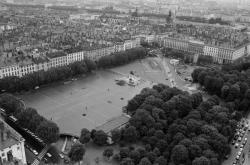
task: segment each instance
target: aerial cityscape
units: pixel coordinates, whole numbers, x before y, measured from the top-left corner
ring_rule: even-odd
[[[0,0],[0,165],[250,165],[250,0]]]

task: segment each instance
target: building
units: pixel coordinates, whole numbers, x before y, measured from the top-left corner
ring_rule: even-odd
[[[4,164],[11,162],[17,162],[18,165],[26,164],[26,158],[24,145],[24,141],[25,141],[19,133],[18,133],[12,128],[4,121],[0,118],[0,163],[1,165]]]
[[[49,59],[48,67],[51,68],[53,68],[67,65],[68,64],[67,59],[67,54],[63,52],[50,52],[52,53],[48,53],[47,56]]]
[[[101,57],[110,55],[111,54],[115,52],[119,52],[138,47],[140,47],[140,42],[141,42],[140,38],[138,38],[131,40],[127,40],[122,43],[113,45],[113,46],[106,47],[95,49],[86,50],[79,52],[68,54],[64,52],[60,51],[51,52],[47,53],[45,58],[41,56],[32,56],[33,61],[31,63],[25,64],[15,64],[3,67],[0,68],[0,79],[6,77],[15,76],[19,77],[39,71],[46,71],[52,68],[69,65],[70,64],[77,61],[81,61],[85,59],[89,59],[93,61],[98,61]]]
[[[249,55],[250,53],[250,43],[248,43],[242,46],[234,48],[221,47],[205,44],[202,42],[189,40],[185,40],[167,37],[166,36],[163,40],[163,46],[165,47],[192,53],[195,54],[203,55],[207,56],[211,56],[216,63],[223,64],[231,63],[235,60],[244,56],[245,55]]]
[[[116,129],[120,129],[124,127],[129,122],[130,116],[123,114],[122,115],[111,119],[102,125],[99,126],[94,129],[98,131],[99,130],[100,130],[104,131],[107,135],[108,133],[108,136],[111,136],[111,131]]]

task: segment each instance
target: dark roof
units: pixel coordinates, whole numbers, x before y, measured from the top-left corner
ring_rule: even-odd
[[[96,130],[102,130],[106,133],[108,133],[115,129],[116,129],[128,123],[130,118],[130,117],[126,115],[123,115],[113,118],[102,125],[97,127],[96,126]]]
[[[57,51],[59,52],[55,52],[47,53],[47,57],[51,58],[55,58],[59,57],[66,56],[66,53],[61,51]]]

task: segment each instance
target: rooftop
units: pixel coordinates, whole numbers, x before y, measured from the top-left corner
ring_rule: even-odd
[[[0,118],[0,150],[3,150],[4,149],[12,146],[19,143],[24,140],[20,134],[18,133],[12,128],[4,121]]]
[[[58,52],[51,52],[47,54],[47,57],[51,58],[55,58],[59,57],[66,56],[66,53],[61,51],[56,51]]]
[[[116,129],[128,123],[130,118],[129,116],[123,114],[123,115],[113,118],[108,121],[102,125],[101,125],[97,127],[96,126],[96,130],[102,130],[106,133],[108,133],[115,129]]]

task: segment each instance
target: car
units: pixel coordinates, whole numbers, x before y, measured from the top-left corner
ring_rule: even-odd
[[[46,154],[50,159],[52,156],[50,153],[46,153]]]
[[[237,140],[239,136],[237,135],[235,135],[234,138],[234,140]]]
[[[241,150],[244,146],[242,143],[240,146]]]
[[[240,155],[239,157],[237,154],[236,159],[237,160],[239,160]]]
[[[235,143],[235,148],[238,148],[239,144],[237,143]]]
[[[242,138],[240,136],[238,139],[238,142],[241,142]]]
[[[32,150],[35,155],[38,155],[38,152],[36,150]]]
[[[234,145],[236,142],[234,139],[231,144]]]
[[[48,163],[48,159],[44,157],[43,159],[45,163]]]
[[[67,164],[69,163],[69,160],[68,159],[64,159],[64,163]]]
[[[59,156],[63,159],[64,159],[64,155],[60,153]]]

